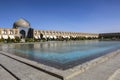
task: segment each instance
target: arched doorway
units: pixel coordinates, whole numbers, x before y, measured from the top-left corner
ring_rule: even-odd
[[[21,38],[25,38],[26,34],[27,33],[23,30],[20,31],[21,37]]]

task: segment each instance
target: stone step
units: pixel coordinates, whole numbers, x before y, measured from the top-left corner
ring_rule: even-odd
[[[0,80],[18,80],[14,77],[2,67],[0,65]]]
[[[108,80],[120,80],[120,69],[119,69],[115,71],[114,74],[111,75]]]
[[[120,52],[119,54],[115,56],[103,63],[97,65],[92,68],[89,69],[83,73],[79,74],[81,75],[76,76],[69,80],[106,80],[110,79],[108,78],[112,76],[110,75],[114,75],[112,74],[117,70],[120,69]],[[120,80],[120,76],[119,78],[120,74],[120,73],[115,75],[115,77],[111,80]]]
[[[20,79],[23,80],[61,80],[57,78],[46,73],[36,69],[23,63],[17,61],[8,57],[1,54],[0,55],[0,63],[4,66],[15,75]],[[3,79],[6,80],[8,79]]]

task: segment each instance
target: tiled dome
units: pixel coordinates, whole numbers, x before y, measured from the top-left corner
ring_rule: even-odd
[[[26,20],[24,19],[20,19],[18,20],[13,24],[13,28],[17,28],[21,27],[30,28],[30,23]]]

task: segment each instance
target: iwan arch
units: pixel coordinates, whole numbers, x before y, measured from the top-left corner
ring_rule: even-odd
[[[99,36],[99,34],[89,33],[72,32],[54,31],[56,30],[34,30],[33,27],[32,29],[30,24],[27,20],[23,19],[21,19],[17,20],[15,23],[14,21],[13,28],[10,29],[6,28],[0,28],[0,40],[1,38],[8,39],[9,36],[11,39],[15,39],[13,38],[18,37],[22,39],[25,38],[32,38],[39,39],[43,38],[45,39],[49,38],[53,39],[54,37],[54,39],[61,38],[74,38],[78,37],[93,38],[98,38]]]

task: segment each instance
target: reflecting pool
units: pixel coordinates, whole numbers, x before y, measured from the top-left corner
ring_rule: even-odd
[[[108,53],[116,50],[120,48],[120,42],[118,41],[100,41],[95,40],[91,41],[55,41],[47,42],[33,43],[29,43],[13,44],[0,44],[0,50],[7,52],[10,52],[8,53],[12,54],[25,58],[42,63],[43,64],[55,67],[61,69],[65,69],[73,67],[76,65],[81,64],[85,62],[93,59],[104,55]]]

